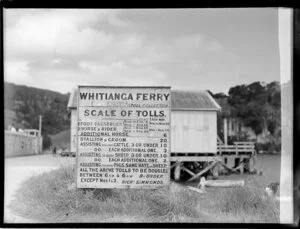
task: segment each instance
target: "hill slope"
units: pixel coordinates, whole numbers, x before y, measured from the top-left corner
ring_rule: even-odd
[[[70,93],[62,94],[58,92],[20,85],[4,82],[4,97],[5,119],[5,129],[8,125],[12,125],[17,128],[29,128],[38,129],[39,125],[39,115],[43,115],[42,130],[42,135],[53,135],[70,128],[70,116],[67,108],[67,104]]]
[[[53,146],[59,146],[69,148],[70,146],[70,129],[63,131],[55,135],[51,136],[51,141]]]

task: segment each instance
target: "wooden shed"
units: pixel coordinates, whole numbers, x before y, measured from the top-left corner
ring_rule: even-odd
[[[207,91],[172,91],[171,116],[171,153],[217,153],[217,112],[221,109],[220,107]]]
[[[171,105],[171,152],[175,153],[217,154],[217,113],[221,108],[207,91],[172,91],[171,98],[172,98]],[[71,112],[71,151],[76,152],[76,139],[77,105],[77,90],[74,90],[69,97],[68,108]]]

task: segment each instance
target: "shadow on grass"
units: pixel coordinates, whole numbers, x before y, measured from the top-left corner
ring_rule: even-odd
[[[172,182],[170,186],[160,189],[82,189],[70,188],[70,185],[75,183],[75,170],[74,166],[65,166],[60,169],[33,177],[23,183],[15,198],[11,203],[12,210],[25,217],[33,219],[39,222],[141,222],[182,222],[195,223],[218,222],[252,222],[256,223],[275,222],[279,222],[279,206],[271,199],[266,197],[263,192],[263,188],[259,186],[259,181],[253,179],[245,188],[224,189],[208,190],[207,194],[200,194],[189,190],[183,186]]]

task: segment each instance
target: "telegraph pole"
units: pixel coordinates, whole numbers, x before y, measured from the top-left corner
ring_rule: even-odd
[[[42,139],[41,135],[42,125],[42,117],[43,116],[39,115],[39,135],[38,139],[39,143],[39,153],[42,153]]]
[[[42,121],[42,117],[43,116],[39,115],[39,137],[41,137]]]

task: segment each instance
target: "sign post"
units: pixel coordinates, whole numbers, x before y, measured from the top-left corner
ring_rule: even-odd
[[[170,114],[171,98],[170,87],[112,87],[90,86],[78,86],[78,102],[77,106],[78,110],[77,137],[77,164],[76,179],[78,188],[156,188],[169,185],[170,177]]]

